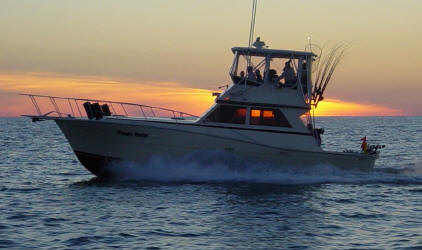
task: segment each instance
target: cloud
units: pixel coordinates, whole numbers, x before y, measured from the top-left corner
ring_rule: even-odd
[[[210,90],[186,87],[179,83],[173,82],[137,82],[125,79],[113,79],[97,77],[83,77],[53,74],[49,73],[40,73],[24,72],[22,73],[6,73],[0,74],[0,116],[17,116],[23,114],[34,113],[34,109],[29,98],[17,95],[20,93],[25,93],[56,96],[105,100],[137,103],[152,106],[161,106],[172,109],[179,110],[199,115],[207,109],[212,103],[214,99]]]
[[[63,75],[51,73],[29,72],[10,72],[6,73],[0,73],[0,116],[18,116],[24,114],[35,114],[35,110],[28,97],[20,96],[17,93],[26,93],[56,96],[106,100],[136,103],[146,105],[164,107],[198,115],[202,114],[205,111],[213,104],[214,98],[211,90],[187,87],[180,83],[174,82],[166,82],[138,81],[127,79],[116,79],[97,76],[86,77],[86,76]],[[349,102],[328,98],[319,104],[314,115],[321,116],[387,116],[406,115],[403,111],[378,105]],[[41,110],[45,113],[52,110],[50,105],[50,110]]]

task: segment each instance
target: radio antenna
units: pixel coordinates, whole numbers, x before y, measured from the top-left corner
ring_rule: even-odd
[[[253,0],[252,12],[251,21],[251,25],[250,29],[249,40],[248,47],[251,48],[252,46],[254,32],[255,20],[256,14],[257,0]]]

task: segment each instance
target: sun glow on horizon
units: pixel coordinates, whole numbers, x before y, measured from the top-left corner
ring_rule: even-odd
[[[333,99],[326,99],[318,104],[317,108],[312,111],[316,116],[399,116],[406,115],[403,111],[377,105],[349,102]]]
[[[114,79],[98,77],[89,77],[62,75],[47,73],[21,72],[16,72],[12,73],[0,73],[0,116],[19,116],[23,114],[35,114],[35,110],[27,97],[16,95],[19,93],[25,93],[56,96],[106,100],[115,101],[129,102],[153,106],[164,107],[197,115],[201,114],[209,108],[214,102],[215,97],[212,96],[212,90],[201,89],[197,88],[190,88],[175,82],[139,82],[122,79]],[[348,102],[332,99],[326,99],[318,105],[317,109],[312,112],[317,116],[393,116],[406,115],[400,110],[394,109],[376,105]]]

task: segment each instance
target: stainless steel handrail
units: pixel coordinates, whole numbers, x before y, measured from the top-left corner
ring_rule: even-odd
[[[19,95],[28,96],[34,106],[38,116],[42,116],[42,109],[36,99],[45,99],[49,100],[51,105],[56,113],[61,117],[66,113],[60,111],[60,105],[58,104],[58,100],[64,100],[71,112],[71,117],[87,117],[81,111],[78,102],[94,102],[104,104],[108,104],[112,111],[112,115],[119,116],[130,116],[125,106],[130,107],[137,107],[138,112],[140,110],[140,115],[135,117],[142,117],[146,119],[153,117],[161,117],[157,114],[164,112],[166,112],[172,115],[174,119],[183,119],[188,117],[195,118],[199,118],[199,116],[183,112],[170,109],[139,104],[134,103],[122,102],[94,99],[63,97],[43,95],[28,94],[24,93],[20,93]],[[113,104],[120,105],[123,111],[122,113],[117,112]],[[145,112],[144,113],[144,108],[151,109],[151,116],[147,116]],[[79,116],[74,108],[72,102],[76,106]]]

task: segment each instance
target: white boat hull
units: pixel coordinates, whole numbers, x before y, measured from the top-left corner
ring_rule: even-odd
[[[170,157],[182,156],[195,151],[221,150],[230,152],[241,157],[273,163],[282,166],[308,167],[318,165],[330,165],[345,169],[369,171],[373,168],[378,154],[373,155],[354,153],[340,153],[323,151],[318,147],[314,147],[310,150],[300,150],[314,141],[313,136],[283,133],[276,134],[266,131],[246,131],[210,126],[200,126],[195,124],[159,122],[155,121],[114,119],[93,120],[66,118],[54,119],[63,132],[81,163],[90,171],[97,176],[109,176],[113,174],[111,167],[118,167],[120,164],[110,164],[116,161],[125,160],[143,163],[149,160],[151,156]],[[273,142],[278,142],[279,146],[265,143],[267,137],[271,137]],[[275,141],[273,137],[279,137]]]

